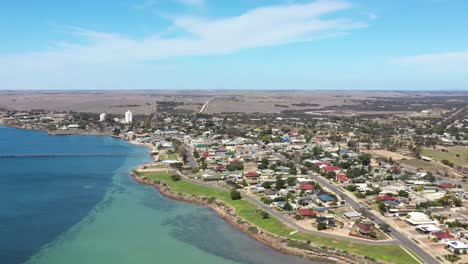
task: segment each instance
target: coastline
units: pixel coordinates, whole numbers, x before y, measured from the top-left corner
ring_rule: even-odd
[[[234,213],[236,210],[223,202],[218,200],[212,200],[208,197],[192,196],[174,192],[163,182],[157,182],[138,175],[132,170],[130,174],[136,182],[156,188],[162,196],[171,199],[206,206],[212,210],[225,221],[244,233],[261,243],[268,246],[277,251],[282,253],[304,258],[313,261],[317,261],[344,264],[365,263],[363,264],[378,263],[389,263],[384,261],[372,260],[360,255],[350,253],[337,250],[327,247],[316,247],[303,241],[290,239],[273,234],[258,227],[252,224]],[[293,244],[300,246],[298,247],[292,247]]]
[[[132,171],[128,172],[136,182],[154,187],[165,197],[171,199],[206,206],[212,210],[225,221],[244,233],[248,235],[259,242],[264,244],[279,252],[304,258],[313,261],[349,264],[354,263],[362,263],[366,264],[375,263],[388,263],[383,261],[372,260],[363,256],[338,250],[328,247],[321,247],[309,244],[303,241],[285,238],[268,232],[254,225],[235,214],[235,210],[231,207],[221,201],[212,201],[207,197],[190,196],[174,192],[163,182],[157,183],[139,176]],[[53,136],[70,135],[83,135],[108,136],[124,140],[131,144],[148,147],[152,151],[157,150],[155,146],[148,143],[138,142],[131,140],[127,140],[124,136],[120,136],[111,135],[106,133],[94,132],[73,131],[68,133],[55,133],[45,129],[29,127],[23,127],[10,124],[3,122],[0,118],[0,125],[19,129],[43,131]],[[252,232],[253,228],[255,228],[256,232]],[[136,167],[138,167],[146,164],[141,164]],[[289,246],[293,244],[297,247]],[[152,155],[152,159],[156,158]]]

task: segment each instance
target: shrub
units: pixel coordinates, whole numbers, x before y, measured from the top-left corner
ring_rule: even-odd
[[[173,181],[177,181],[181,180],[181,177],[177,174],[173,174],[171,177],[171,178]]]
[[[241,199],[241,193],[235,189],[232,189],[230,195],[231,193],[231,199],[233,200],[237,200]]]

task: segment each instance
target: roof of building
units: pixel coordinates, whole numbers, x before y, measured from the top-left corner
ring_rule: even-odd
[[[321,201],[326,202],[334,202],[335,200],[336,199],[331,196],[327,194],[323,194],[318,196]]]
[[[327,166],[323,168],[323,170],[328,171],[338,171],[341,169],[337,166]]]
[[[357,227],[361,232],[366,233],[370,232],[374,227],[372,224],[369,224],[359,223],[358,222]]]
[[[450,242],[446,242],[446,245],[455,249],[468,249],[468,245],[465,244],[465,243],[458,241],[448,241]]]
[[[313,216],[317,215],[317,213],[309,209],[301,209],[298,211],[301,216]]]
[[[259,177],[259,174],[256,172],[248,172],[243,175],[246,177]]]
[[[433,236],[439,239],[450,239],[455,237],[446,231],[437,231],[432,233]]]
[[[302,190],[313,190],[314,186],[314,185],[306,183],[302,183],[304,184],[300,184],[299,188]]]

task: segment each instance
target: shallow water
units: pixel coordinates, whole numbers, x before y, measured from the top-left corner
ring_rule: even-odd
[[[126,157],[11,159],[0,159],[2,171],[0,179],[0,199],[2,204],[0,214],[0,255],[1,263],[137,263],[312,263],[305,260],[279,253],[254,240],[226,223],[206,207],[165,199],[154,188],[135,183],[127,173],[135,166],[147,161],[148,157],[130,155]],[[37,131],[26,131],[0,127],[0,153],[76,153],[122,153],[147,153],[148,149],[107,137],[87,136],[67,136],[53,137]]]

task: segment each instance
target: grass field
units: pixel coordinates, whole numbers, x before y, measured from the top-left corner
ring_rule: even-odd
[[[177,153],[173,153],[171,154],[161,154],[160,159],[160,160],[164,161],[165,160],[178,160],[178,155]]]
[[[436,164],[432,164],[432,163],[421,160],[414,159],[412,160],[401,160],[400,162],[403,164],[405,164],[413,167],[420,168],[427,170],[435,170],[439,167],[436,166]]]
[[[397,245],[367,245],[329,238],[311,234],[297,233],[291,236],[289,234],[294,230],[281,222],[277,219],[271,217],[267,219],[262,218],[259,211],[256,206],[245,200],[232,200],[228,192],[213,189],[197,185],[184,181],[172,181],[170,173],[158,173],[145,175],[150,179],[165,181],[173,191],[184,194],[209,197],[214,197],[226,203],[235,208],[236,214],[255,225],[270,232],[281,236],[293,238],[306,241],[311,241],[318,244],[366,256],[373,258],[395,263],[407,264],[418,263],[414,258]]]
[[[445,148],[448,152],[443,152],[439,150],[431,149],[423,149],[422,151],[422,155],[430,157],[435,159],[439,161],[443,160],[447,160],[451,162],[455,165],[458,166],[464,166],[468,165],[468,147],[449,147]]]

